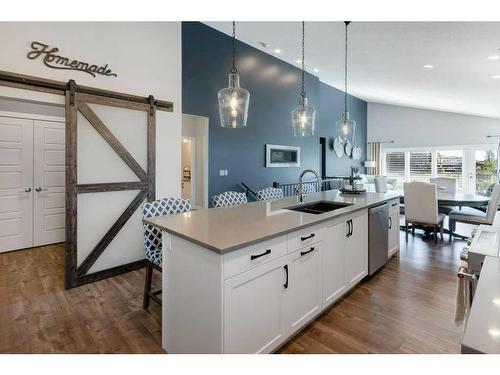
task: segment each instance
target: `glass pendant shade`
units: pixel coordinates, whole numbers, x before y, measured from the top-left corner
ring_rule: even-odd
[[[356,121],[350,119],[350,115],[348,111],[343,112],[340,120],[336,122],[336,132],[338,137],[342,138],[343,141],[347,141],[353,143],[355,133]]]
[[[246,127],[250,95],[248,91],[240,87],[239,80],[239,75],[235,73],[231,73],[229,76],[229,86],[220,90],[218,94],[219,110],[220,114],[221,126],[227,128],[239,128]]]
[[[294,135],[297,137],[305,137],[314,135],[315,127],[315,117],[316,113],[315,108],[308,106],[307,97],[300,97],[299,102],[299,106],[291,112],[293,129],[294,129]]]

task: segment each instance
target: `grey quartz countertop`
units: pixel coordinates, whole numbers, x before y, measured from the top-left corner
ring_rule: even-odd
[[[462,353],[475,353],[500,354],[500,259],[496,257],[492,257],[486,256],[481,270],[480,277],[469,316],[462,344]]]
[[[170,233],[221,254],[274,237],[310,226],[400,197],[398,193],[367,193],[359,195],[344,195],[335,190],[306,195],[302,204],[323,200],[335,202],[351,203],[352,205],[318,215],[287,210],[283,208],[298,205],[296,197],[289,197],[268,202],[256,202],[235,206],[205,209],[201,209],[177,215],[155,217],[144,219],[144,221]]]

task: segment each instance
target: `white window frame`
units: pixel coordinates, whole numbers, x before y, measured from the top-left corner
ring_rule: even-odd
[[[476,170],[475,162],[475,152],[488,150],[497,151],[498,144],[488,143],[489,144],[484,144],[445,146],[429,146],[407,147],[382,147],[382,174],[386,175],[386,153],[391,152],[405,152],[405,166],[404,181],[406,182],[410,181],[410,152],[420,152],[429,151],[432,153],[431,162],[431,177],[437,177],[437,151],[462,151],[462,188],[458,191],[474,194],[476,186],[475,174]]]

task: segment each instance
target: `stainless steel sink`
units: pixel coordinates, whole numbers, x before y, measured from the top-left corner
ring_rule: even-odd
[[[290,210],[313,214],[320,214],[343,208],[352,205],[351,203],[343,203],[327,201],[318,201],[302,205],[287,207],[284,209]]]

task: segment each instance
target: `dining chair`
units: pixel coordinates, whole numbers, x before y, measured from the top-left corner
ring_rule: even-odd
[[[449,226],[450,236],[455,231],[457,222],[472,224],[486,224],[491,225],[493,222],[500,203],[500,184],[496,183],[493,188],[490,199],[487,207],[486,212],[469,207],[464,207],[460,210],[452,210],[449,214]]]
[[[149,224],[143,222],[145,253],[147,262],[146,275],[143,302],[143,308],[148,309],[151,298],[161,306],[161,300],[156,296],[161,293],[161,290],[152,292],[151,289],[153,270],[155,269],[162,273],[162,235],[159,229]],[[177,198],[166,198],[142,204],[143,218],[170,215],[191,211],[191,204],[189,200]]]
[[[386,177],[382,176],[379,176],[374,178],[375,192],[380,193],[386,193],[387,191],[387,181]]]
[[[257,191],[257,200],[259,201],[270,200],[279,199],[283,198],[284,194],[283,195],[283,190],[279,188],[269,187],[265,188]]]
[[[441,190],[446,193],[455,194],[456,192],[456,179],[447,177],[438,177],[429,179],[430,183],[436,184],[438,190]],[[438,211],[444,214],[448,215],[452,210],[455,210],[459,207],[443,206],[438,206]]]
[[[248,200],[245,194],[246,193],[231,191],[227,191],[229,192],[224,192],[213,196],[212,199],[213,207],[222,207],[235,205],[244,204],[248,202]]]
[[[437,190],[435,184],[418,181],[408,183],[404,183],[405,218],[405,234],[406,243],[408,240],[408,224],[411,223],[412,235],[415,233],[415,224],[418,224],[426,226],[432,226],[434,230],[434,243],[437,243],[438,230],[441,235],[441,239],[443,239],[444,224],[445,215],[438,212]]]
[[[314,183],[303,183],[302,188],[302,196],[312,194],[317,192],[316,188]],[[298,187],[297,185],[294,189],[294,195],[298,195]]]

